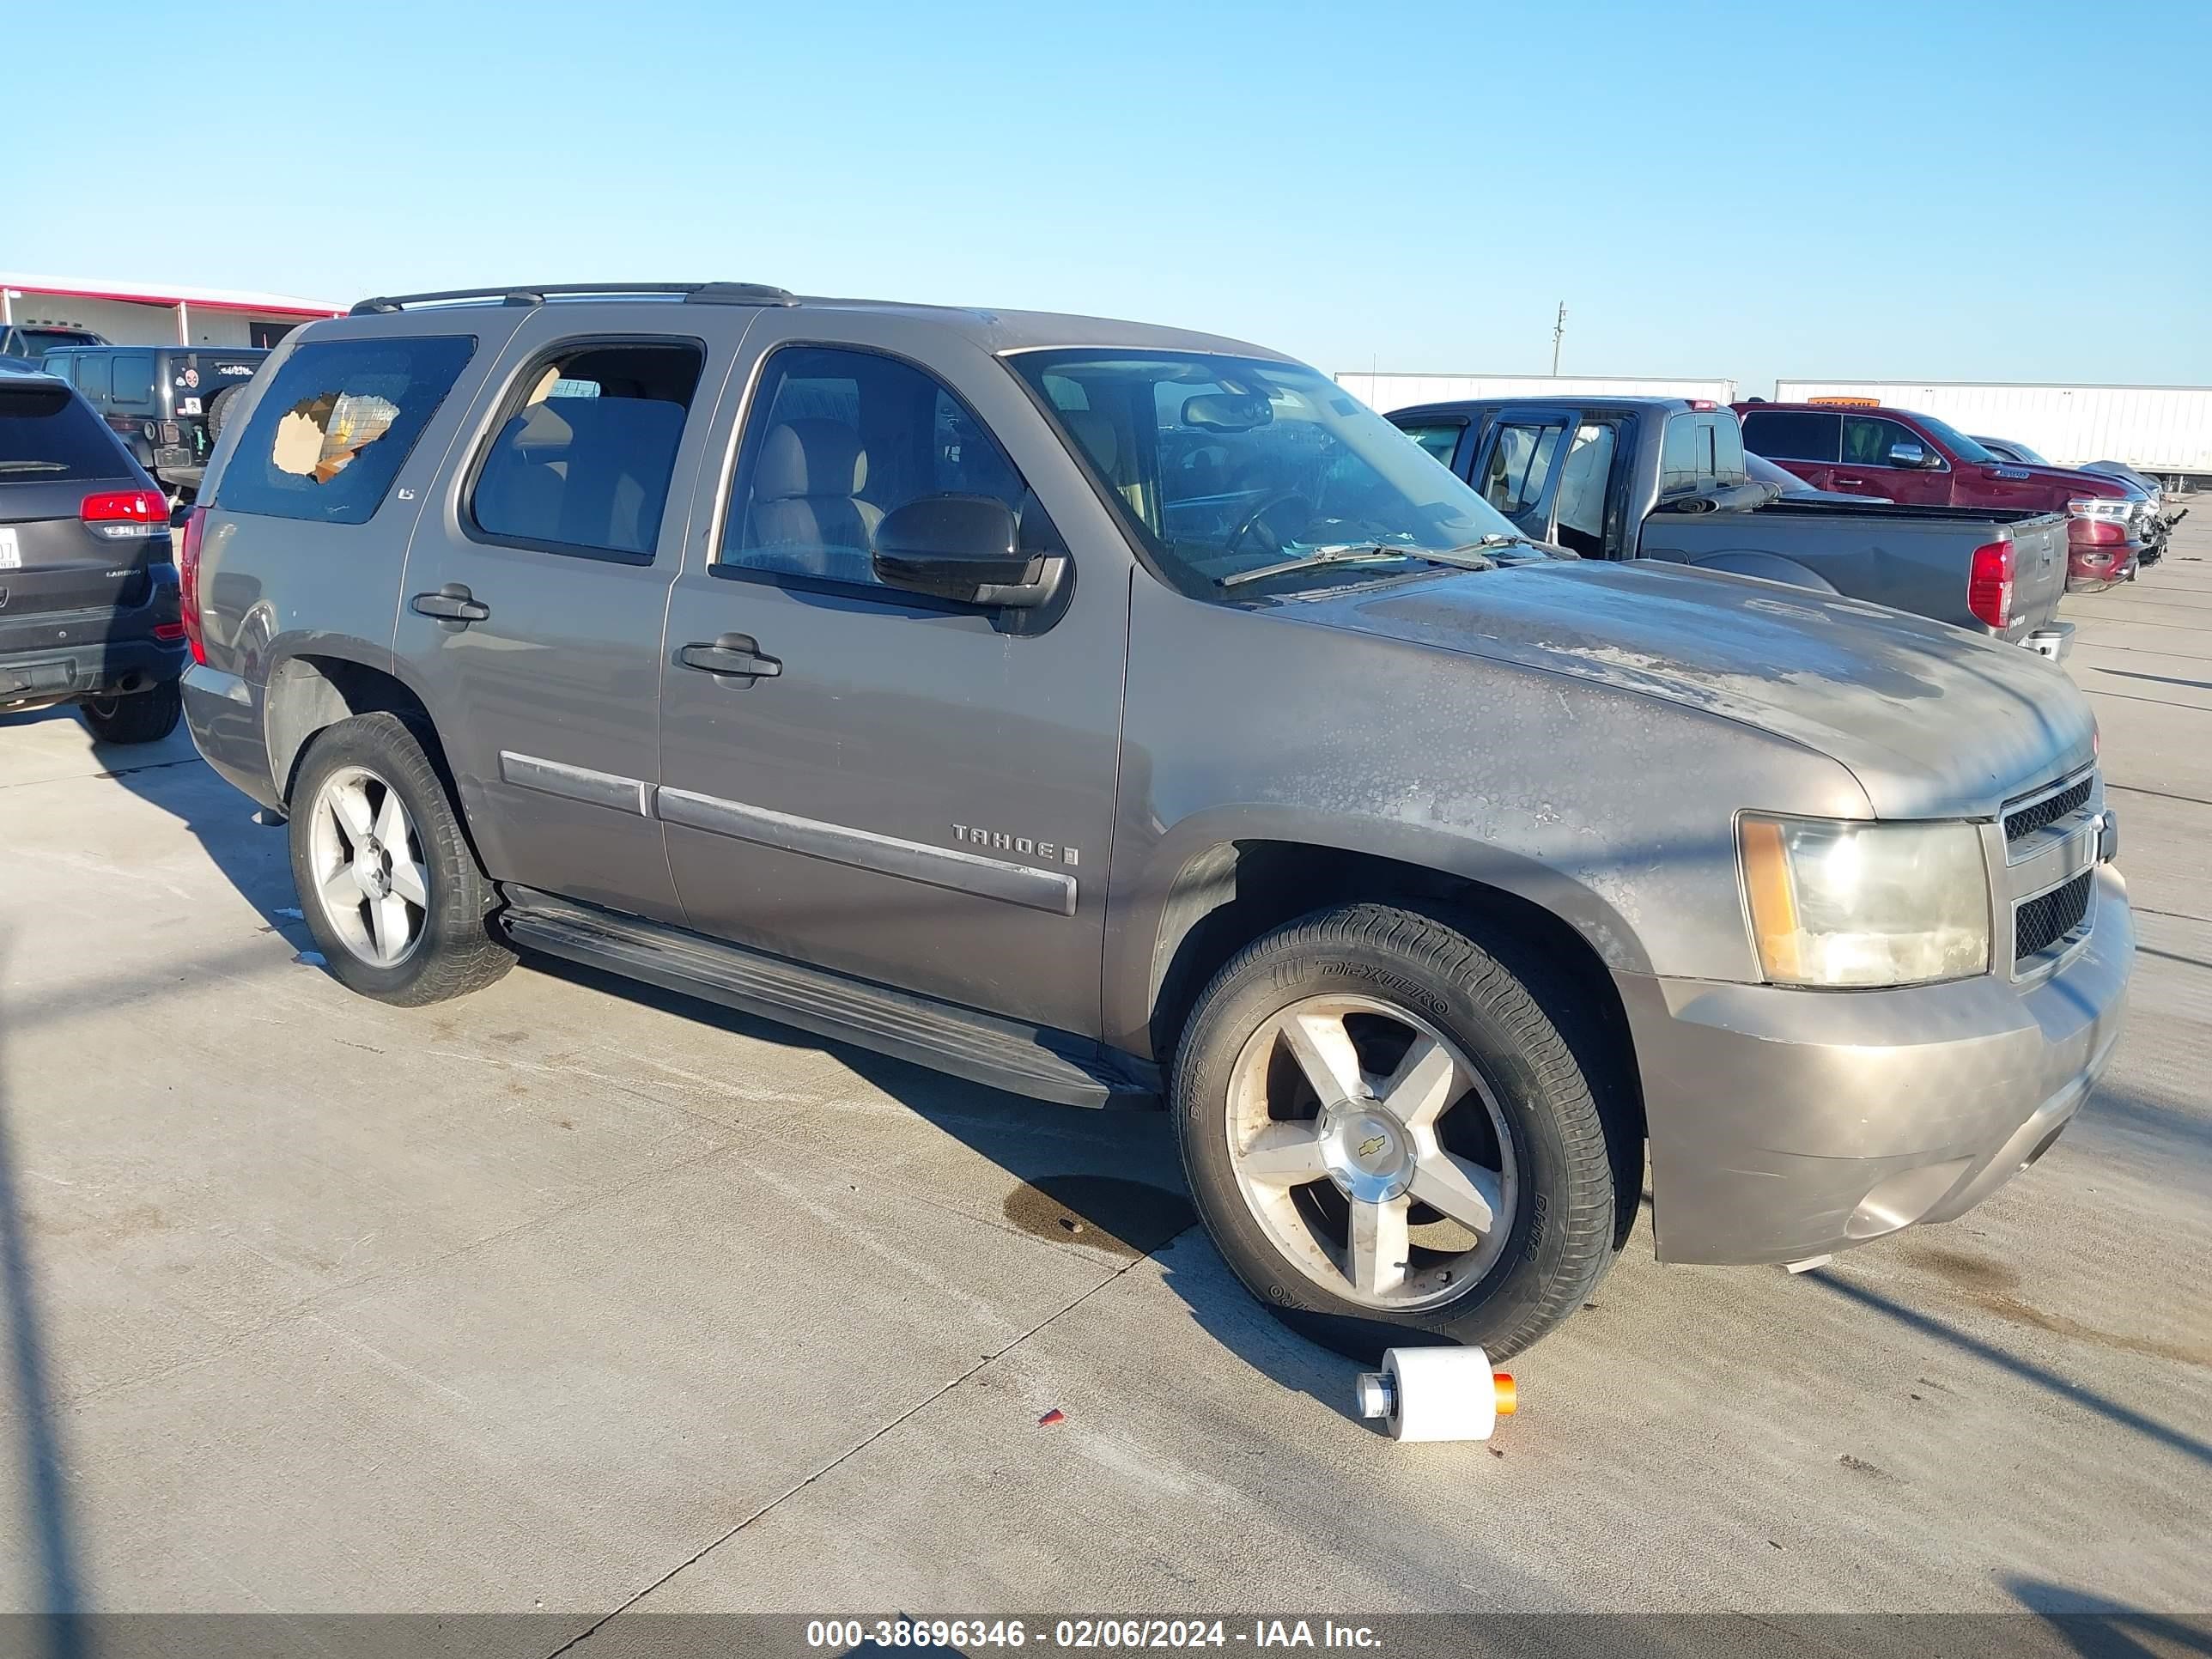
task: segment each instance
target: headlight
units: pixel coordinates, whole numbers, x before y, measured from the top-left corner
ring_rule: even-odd
[[[2124,543],[2135,520],[2135,508],[2130,501],[2106,498],[2075,498],[2068,501],[2068,537],[2070,545],[2101,545]]]
[[[1894,986],[1962,977],[1985,972],[1990,960],[1990,886],[1980,830],[1966,823],[1869,823],[1746,815],[1738,822],[1741,858],[1753,934],[1764,974],[1777,983],[1828,987]]]

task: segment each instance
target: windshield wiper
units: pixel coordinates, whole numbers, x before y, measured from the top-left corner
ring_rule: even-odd
[[[1527,547],[1551,555],[1560,550],[1555,545],[1516,532],[1488,532],[1476,541],[1449,550],[1456,554],[1508,547]]]
[[[1215,578],[1217,585],[1224,589],[1303,569],[1336,564],[1413,559],[1470,570],[1494,569],[1495,562],[1480,555],[1480,549],[1513,538],[1485,537],[1484,540],[1447,550],[1434,550],[1372,542],[1340,544],[1318,547],[1303,556]]]
[[[0,461],[0,471],[67,471],[67,464],[46,460],[26,459]]]

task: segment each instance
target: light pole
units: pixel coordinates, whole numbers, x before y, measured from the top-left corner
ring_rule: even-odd
[[[1559,305],[1553,335],[1553,352],[1551,374],[1555,379],[1558,375],[1561,343],[1564,332],[1566,307],[1562,301]]]

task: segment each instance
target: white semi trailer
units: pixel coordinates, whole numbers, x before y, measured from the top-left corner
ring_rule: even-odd
[[[1845,380],[1795,379],[1777,380],[1775,402],[1865,399],[1935,416],[1966,434],[2017,441],[2059,466],[2116,459],[2181,489],[2212,486],[2212,387]]]
[[[1735,400],[1737,383],[1727,378],[1655,378],[1398,373],[1395,372],[1341,372],[1334,375],[1335,381],[1371,408],[1382,413],[1428,403],[1504,397],[1604,396],[1672,397],[1725,404]]]

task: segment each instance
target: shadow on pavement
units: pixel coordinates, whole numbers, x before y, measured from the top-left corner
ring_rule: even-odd
[[[43,1618],[36,1636],[42,1638],[24,1648],[64,1659],[80,1659],[86,1650],[76,1615],[82,1608],[64,1458],[49,1377],[38,1275],[21,1200],[4,1047],[0,1047],[0,1289],[8,1334],[9,1405],[21,1440],[19,1456],[22,1534],[30,1543],[30,1582],[21,1588],[27,1604]],[[5,1036],[4,1017],[0,1015],[0,1036]]]
[[[993,1224],[1131,1266],[1149,1257],[1198,1325],[1224,1349],[1273,1382],[1350,1417],[1354,1364],[1284,1328],[1236,1279],[1197,1228],[1169,1122],[1160,1113],[1094,1113],[1034,1103],[683,995],[565,963],[526,957],[536,970],[785,1048],[827,1053],[924,1121],[1006,1173],[1009,1190]],[[80,1597],[37,1312],[36,1285],[18,1208],[4,1099],[0,1099],[0,1254],[10,1331],[13,1389],[24,1437],[25,1503],[37,1547],[41,1604],[52,1611],[76,1608]],[[117,781],[185,823],[222,873],[290,940],[306,942],[304,928],[283,910],[295,906],[283,833],[255,825],[252,804],[210,775],[183,776],[171,757],[131,764],[136,750],[100,750]],[[1830,1271],[1808,1275],[1860,1310],[1954,1349],[2211,1468],[2212,1443],[2142,1413],[1923,1311]],[[2100,1096],[2092,1112],[2136,1128],[2203,1144],[2205,1127],[2143,1100]],[[170,965],[161,973],[103,981],[109,998],[161,994],[175,978]],[[61,1014],[71,1005],[61,995],[3,1011],[15,1025]],[[192,963],[202,973],[241,970],[266,947],[250,947]],[[2035,1594],[2063,1601],[2057,1587],[2022,1583],[2014,1592],[2040,1612]],[[76,1658],[64,1626],[52,1650]],[[2160,1622],[2143,1615],[2147,1637],[2166,1639]],[[2157,1651],[2104,1646],[2079,1652]]]
[[[2131,1608],[2098,1595],[2014,1575],[2003,1579],[2004,1588],[2027,1609],[2039,1615],[2051,1632],[2061,1638],[2079,1659],[2185,1659],[2185,1656],[2212,1655],[2212,1630],[2203,1619],[2187,1619]]]
[[[2177,1158],[2201,1158],[2212,1149],[2212,1113],[2203,1108],[2193,1109],[2177,1098],[2160,1099],[2146,1091],[2116,1086],[2103,1081],[2082,1110],[2076,1133],[2116,1131],[2170,1144],[2160,1149]]]
[[[2137,953],[2172,962],[2181,965],[2212,969],[2212,960],[2165,951],[2137,943]]]
[[[271,922],[293,928],[289,937],[304,941],[305,931],[279,911],[296,905],[292,889],[288,847],[281,823],[272,828],[258,823],[256,805],[221,780],[199,757],[182,723],[167,738],[148,744],[118,744],[100,742],[84,730],[74,708],[63,706],[28,713],[0,715],[0,740],[14,729],[46,724],[77,726],[97,769],[27,781],[15,787],[94,781],[110,781],[183,823],[221,873]]]
[[[1823,1268],[1804,1275],[1843,1298],[2040,1388],[2059,1398],[2212,1468],[2212,1443],[2138,1412],[2045,1367],[1967,1334],[1935,1316],[1910,1307],[1860,1283],[1838,1276],[1832,1269]]]
[[[564,961],[526,953],[524,964],[550,975],[780,1047],[830,1054],[859,1077],[1005,1173],[1013,1183],[992,1224],[1131,1266],[1149,1255],[1163,1268],[1163,1280],[1210,1336],[1270,1380],[1348,1413],[1355,1365],[1283,1328],[1234,1279],[1198,1225],[1166,1114],[1155,1110],[1095,1110],[1037,1102],[825,1039],[758,1017]]]

